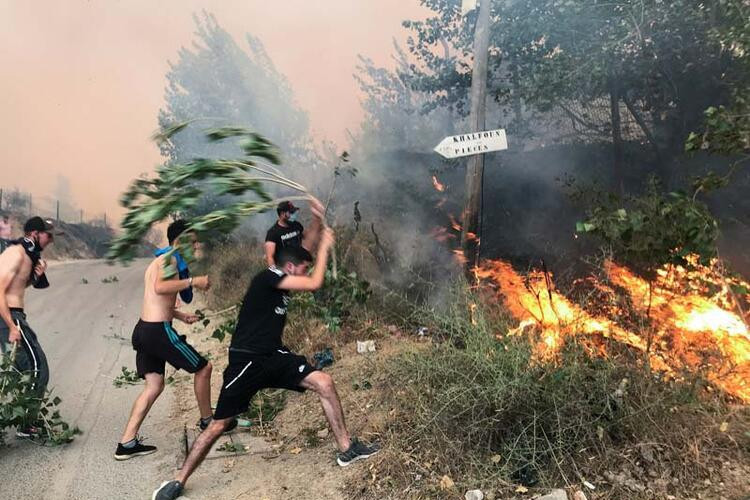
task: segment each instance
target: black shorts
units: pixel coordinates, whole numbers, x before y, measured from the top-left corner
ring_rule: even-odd
[[[221,419],[232,417],[240,414],[247,410],[254,395],[260,390],[266,388],[280,388],[302,392],[306,390],[299,385],[307,375],[317,370],[308,363],[305,357],[281,349],[272,353],[263,355],[239,353],[230,350],[229,363],[223,374],[223,383],[214,414],[214,418]]]
[[[148,373],[157,373],[163,375],[165,371],[165,361],[177,369],[182,369],[190,373],[194,373],[205,367],[208,361],[187,343],[185,335],[180,336],[173,328],[170,322],[147,322],[140,319],[134,329],[132,337],[132,344],[136,353],[136,365],[138,375],[142,378]]]

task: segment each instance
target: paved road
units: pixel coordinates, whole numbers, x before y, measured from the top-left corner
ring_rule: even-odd
[[[116,389],[111,382],[125,365],[134,370],[135,356],[130,344],[131,331],[139,314],[142,296],[142,276],[146,261],[137,261],[129,267],[110,266],[101,261],[90,260],[53,264],[47,272],[52,286],[46,290],[28,289],[26,309],[31,327],[36,331],[50,363],[50,386],[63,400],[61,406],[63,418],[85,432],[68,445],[57,447],[44,447],[16,438],[9,432],[6,437],[9,447],[0,448],[0,496],[3,500],[78,499],[150,499],[153,488],[174,469],[179,451],[179,426],[169,419],[173,401],[171,387],[167,388],[155,405],[141,430],[148,443],[159,447],[158,453],[117,463],[112,456],[133,402],[140,390],[139,385]],[[114,283],[101,283],[102,279],[114,275],[119,279]]]

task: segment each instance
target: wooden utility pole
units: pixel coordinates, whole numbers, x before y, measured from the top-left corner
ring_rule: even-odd
[[[484,162],[484,155],[476,154],[468,159],[465,181],[465,200],[463,214],[463,224],[461,240],[463,252],[466,259],[465,270],[469,278],[473,279],[472,269],[478,265],[480,253],[482,193]],[[491,0],[480,0],[474,39],[474,61],[471,84],[470,99],[471,106],[469,127],[471,132],[479,132],[485,130],[487,82],[490,29]]]
[[[59,224],[60,220],[60,207],[59,200],[57,200],[56,205],[56,220]]]

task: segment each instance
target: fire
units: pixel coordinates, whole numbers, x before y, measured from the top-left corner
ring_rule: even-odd
[[[432,182],[435,189],[439,192],[444,192],[445,188],[445,185],[441,183],[440,182],[435,175],[432,175]]]
[[[462,229],[462,227],[455,218],[452,214],[449,214],[449,218],[451,223],[451,228],[456,231],[460,232]]]
[[[694,264],[696,271],[689,273],[683,268],[678,267],[670,271],[661,269],[649,292],[648,282],[634,274],[626,268],[609,262],[605,268],[611,281],[629,292],[634,307],[639,313],[650,317],[655,339],[669,352],[674,361],[693,369],[700,369],[709,364],[708,379],[724,390],[750,402],[750,331],[741,316],[730,310],[729,287],[716,286],[718,291],[708,298],[699,292],[679,293],[677,283],[681,280],[694,280],[701,275],[703,284],[716,281],[708,268]]]
[[[467,257],[464,255],[463,250],[459,249],[453,249],[452,252],[457,263],[462,266],[468,261]]]
[[[731,309],[731,290],[724,280],[716,280],[706,267],[690,272],[680,268],[661,269],[652,285],[626,268],[610,262],[604,267],[612,286],[593,279],[584,281],[599,293],[609,298],[611,303],[601,307],[598,313],[589,312],[590,306],[577,305],[555,289],[551,274],[534,270],[524,277],[516,272],[509,263],[497,259],[484,262],[476,271],[478,277],[490,283],[509,311],[521,324],[507,335],[523,335],[529,327],[536,327],[541,335],[533,349],[540,359],[554,358],[567,337],[583,334],[607,337],[649,354],[649,362],[653,368],[673,375],[685,370],[704,371],[711,382],[728,393],[750,403],[750,334],[743,318]],[[625,324],[618,300],[623,293],[642,324],[639,328]],[[707,298],[708,290],[719,290]]]
[[[502,295],[506,306],[514,317],[527,325],[534,323],[542,329],[543,345],[536,346],[536,353],[545,359],[554,356],[562,345],[565,337],[578,333],[595,334],[610,337],[644,351],[646,347],[645,341],[636,335],[628,332],[606,318],[592,316],[579,306],[571,302],[555,289],[550,275],[537,271],[532,271],[525,279],[513,270],[508,262],[493,260],[485,262],[475,273],[481,279],[491,279],[498,287],[498,294]],[[656,365],[663,365],[659,360],[654,359]]]
[[[435,227],[431,232],[431,236],[437,241],[441,242],[445,242],[451,239],[455,239],[456,235],[444,227]]]

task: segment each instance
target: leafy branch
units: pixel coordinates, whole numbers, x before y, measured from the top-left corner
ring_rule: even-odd
[[[76,427],[71,427],[61,418],[58,407],[61,402],[59,397],[51,398],[50,394],[41,395],[35,390],[34,379],[31,374],[22,372],[16,368],[14,361],[14,352],[11,350],[0,358],[0,431],[6,428],[13,427],[21,428],[32,425],[40,428],[41,432],[36,438],[40,443],[63,444],[72,441],[75,435],[82,432]],[[0,432],[0,445],[4,442]]]
[[[284,176],[276,166],[280,164],[279,152],[272,143],[259,134],[240,127],[227,126],[204,131],[205,137],[212,143],[236,138],[245,156],[238,159],[217,159],[197,158],[184,163],[167,163],[157,168],[155,178],[137,178],[122,196],[120,202],[127,212],[121,223],[122,233],[111,242],[107,259],[128,262],[134,258],[137,247],[152,226],[170,216],[187,212],[194,208],[207,193],[223,196],[229,195],[242,198],[228,206],[191,219],[187,224],[187,230],[195,233],[199,237],[210,232],[230,233],[240,222],[242,218],[274,208],[282,200],[305,200],[310,196],[306,187]],[[174,249],[165,255],[165,277],[176,275],[176,269],[170,263],[172,254],[178,250],[189,263],[194,259],[189,243],[178,240]],[[153,139],[159,144],[163,144],[196,120],[191,120],[166,127],[154,135]],[[300,193],[299,195],[275,199],[265,190],[267,184],[276,184]]]

